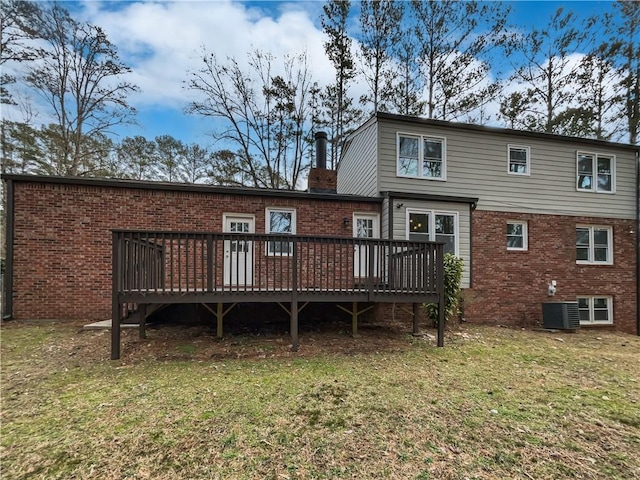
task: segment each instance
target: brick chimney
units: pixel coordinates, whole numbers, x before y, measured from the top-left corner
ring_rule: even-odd
[[[315,141],[316,159],[315,166],[310,169],[308,180],[308,191],[312,193],[337,193],[337,172],[334,170],[327,170],[326,165],[327,133],[318,131],[315,135]]]

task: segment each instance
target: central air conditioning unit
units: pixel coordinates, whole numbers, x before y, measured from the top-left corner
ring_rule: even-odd
[[[543,314],[543,328],[547,329],[574,330],[580,328],[580,322],[578,306],[578,302],[551,302],[542,304]]]

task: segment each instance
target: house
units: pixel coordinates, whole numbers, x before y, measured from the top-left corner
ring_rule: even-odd
[[[580,324],[639,334],[638,273],[638,146],[377,113],[346,139],[337,171],[325,169],[326,135],[317,133],[317,166],[310,171],[308,192],[222,187],[106,179],[3,175],[7,189],[7,235],[4,317],[19,319],[113,319],[111,358],[120,356],[120,325],[129,318],[137,320],[143,337],[147,318],[171,304],[196,304],[207,311],[221,336],[224,318],[235,305],[248,302],[277,303],[289,317],[293,349],[298,347],[298,316],[310,302],[341,309],[350,315],[355,335],[360,315],[369,311],[382,318],[392,310],[412,323],[416,332],[423,313],[418,305],[428,301],[443,304],[443,252],[450,252],[464,259],[464,316],[467,321],[528,326],[541,324],[545,302],[577,302]],[[438,345],[442,345],[443,316],[438,319]]]
[[[638,158],[640,147],[608,142],[431,120],[378,112],[346,139],[338,169],[337,193],[382,199],[379,229],[382,238],[415,240],[421,239],[445,242],[445,250],[456,254],[464,260],[464,315],[467,321],[528,326],[542,323],[542,303],[577,300],[581,326],[616,328],[625,332],[639,334],[640,316],[638,305],[638,211],[639,207]]]
[[[99,320],[113,318],[111,358],[120,358],[120,325],[130,316],[140,323],[140,334],[144,337],[147,318],[168,305],[193,303],[208,311],[221,337],[224,317],[238,303],[270,302],[279,304],[290,318],[293,349],[298,348],[298,316],[309,303],[321,303],[334,310],[336,305],[352,317],[352,332],[357,334],[358,316],[367,311],[381,312],[397,301],[414,306],[406,309],[417,331],[421,304],[426,301],[443,302],[442,245],[417,241],[390,241],[377,238],[382,197],[336,194],[336,172],[323,169],[326,135],[317,134],[318,168],[311,169],[308,192],[221,187],[123,180],[20,175],[4,175],[7,191],[7,273],[5,287],[4,317],[19,319]],[[440,318],[439,342],[441,346],[443,322]]]

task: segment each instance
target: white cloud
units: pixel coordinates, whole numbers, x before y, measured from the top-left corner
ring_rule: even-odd
[[[323,46],[324,36],[311,17],[317,5],[311,4],[309,9],[305,9],[305,4],[279,4],[277,11],[246,7],[244,3],[226,1],[188,1],[121,3],[109,2],[84,2],[83,18],[102,27],[111,41],[116,45],[122,59],[134,71],[129,79],[141,88],[141,93],[131,97],[132,103],[139,107],[158,105],[175,108],[183,108],[192,93],[182,88],[189,72],[200,68],[202,47],[222,59],[233,55],[242,65],[245,61],[247,53],[257,48],[270,52],[279,58],[286,54],[307,53],[314,79],[323,85],[333,79],[333,68],[325,56]],[[276,5],[265,2],[265,6]]]

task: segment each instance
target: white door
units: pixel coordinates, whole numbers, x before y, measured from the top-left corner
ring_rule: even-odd
[[[369,267],[370,255],[374,255],[373,264],[374,272],[372,272],[373,276],[378,276],[379,260],[377,257],[378,253],[378,248],[373,246],[356,245],[354,249],[354,277],[359,278],[366,278],[370,276]],[[353,229],[353,236],[357,238],[379,238],[379,216],[370,214],[354,214]]]
[[[252,285],[253,281],[254,262],[253,259],[253,242],[243,239],[236,240],[226,240],[224,243],[224,275],[225,285],[236,286]],[[230,216],[226,216],[224,231],[230,233],[254,233],[254,220],[252,217]]]

